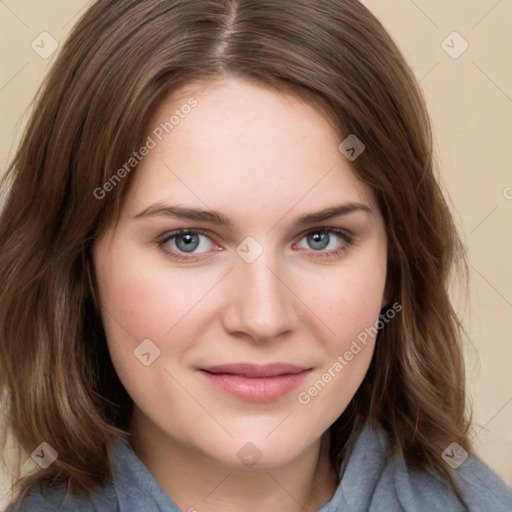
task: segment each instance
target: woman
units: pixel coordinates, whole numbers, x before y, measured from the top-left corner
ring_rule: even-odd
[[[37,470],[19,480],[11,510],[225,511],[230,510],[387,510],[510,510],[511,492],[473,453],[469,441],[459,323],[445,290],[452,267],[460,259],[457,233],[435,176],[428,114],[413,75],[380,23],[359,2],[337,0],[261,1],[227,0],[195,1],[120,0],[95,2],[76,26],[49,75],[6,181],[6,203],[0,222],[1,257],[0,364],[10,430],[20,448],[31,454]]]

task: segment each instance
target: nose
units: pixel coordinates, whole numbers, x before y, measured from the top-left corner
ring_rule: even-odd
[[[287,282],[285,270],[277,266],[275,260],[264,252],[255,262],[248,263],[240,258],[236,263],[228,278],[226,294],[228,298],[222,314],[224,328],[233,335],[247,338],[259,342],[271,341],[289,334],[298,326],[298,310],[299,302]]]

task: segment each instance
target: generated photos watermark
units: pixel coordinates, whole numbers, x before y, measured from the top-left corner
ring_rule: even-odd
[[[119,184],[153,149],[157,147],[158,143],[162,141],[166,135],[170,134],[174,128],[180,124],[191,112],[199,103],[194,97],[190,97],[180,108],[175,110],[169,120],[161,123],[155,128],[147,138],[144,144],[136,151],[132,155],[102,186],[94,189],[93,194],[96,199],[101,200]]]
[[[324,389],[336,376],[340,374],[343,370],[367,345],[369,337],[375,337],[380,330],[395,317],[397,313],[403,309],[401,304],[395,302],[392,306],[386,309],[385,313],[381,314],[378,321],[372,326],[364,329],[351,343],[349,349],[345,351],[343,355],[338,355],[336,359],[318,379],[306,390],[300,391],[297,397],[300,404],[306,405]]]

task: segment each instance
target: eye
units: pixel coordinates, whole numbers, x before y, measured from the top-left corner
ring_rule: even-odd
[[[352,236],[342,230],[325,228],[311,230],[303,237],[297,246],[302,249],[309,249],[323,256],[326,255],[336,255],[340,253],[350,246],[354,241]]]
[[[207,232],[201,230],[182,229],[166,234],[164,238],[157,243],[167,256],[177,261],[191,262],[197,261],[199,254],[206,253],[219,249]],[[311,252],[306,256],[317,257],[326,257],[339,256],[354,243],[354,237],[342,230],[326,228],[318,228],[318,229],[308,231],[300,240],[296,247]]]
[[[214,244],[210,237],[204,232],[196,230],[178,230],[167,235],[163,240],[159,241],[160,247],[171,257],[180,260],[186,260],[193,259],[194,255],[197,254],[211,251],[214,246]],[[185,256],[188,254],[192,256]]]

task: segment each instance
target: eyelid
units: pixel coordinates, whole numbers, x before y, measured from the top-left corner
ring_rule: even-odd
[[[209,231],[198,228],[180,228],[166,233],[158,238],[159,243],[164,243],[168,241],[173,238],[177,237],[181,235],[190,234],[197,234],[202,235],[208,238],[213,242],[216,243],[214,238]]]
[[[294,238],[300,239],[309,234],[309,233],[324,232],[334,233],[344,235],[348,237],[354,237],[353,233],[347,229],[333,226],[315,226],[305,230]]]
[[[167,232],[158,237],[157,241],[164,243],[173,237],[190,233],[195,234],[199,234],[205,236],[217,245],[221,245],[216,240],[216,236],[214,235],[208,230],[200,228],[181,228]],[[294,236],[293,240],[297,239],[299,240],[308,234],[314,232],[331,232],[344,235],[348,238],[353,238],[354,234],[349,230],[343,228],[331,226],[317,226],[306,229],[299,234]]]

